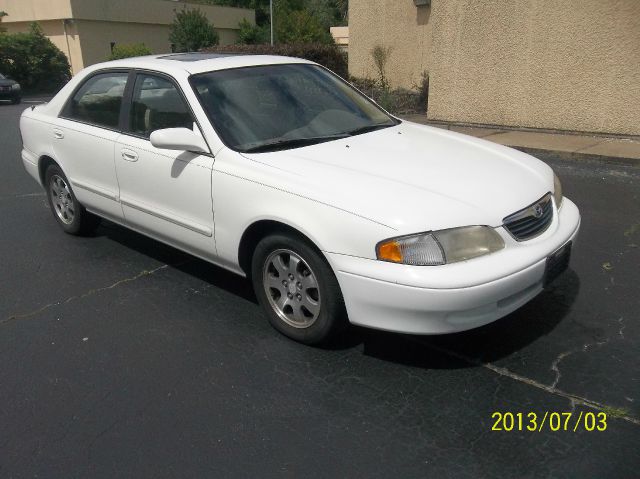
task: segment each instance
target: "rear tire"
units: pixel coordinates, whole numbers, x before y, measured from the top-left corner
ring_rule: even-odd
[[[337,280],[330,266],[317,250],[305,240],[286,234],[275,234],[261,239],[254,252],[252,262],[252,280],[255,293],[269,320],[273,327],[288,337],[302,343],[312,345],[325,344],[336,338],[346,327],[348,323],[343,297]]]
[[[54,217],[57,222],[66,233],[74,235],[83,235],[92,232],[99,224],[100,218],[88,212],[77,200],[74,194],[70,183],[58,165],[52,164],[47,169],[45,173],[45,186],[48,202]]]

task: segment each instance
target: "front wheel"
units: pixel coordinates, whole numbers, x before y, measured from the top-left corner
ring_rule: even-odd
[[[317,344],[326,343],[337,336],[347,325],[346,313],[343,298],[336,278],[326,260],[308,243],[291,235],[278,234],[267,237],[260,241],[255,250],[252,263],[252,281],[257,298],[265,310],[272,326],[285,335],[297,341],[307,344]]]

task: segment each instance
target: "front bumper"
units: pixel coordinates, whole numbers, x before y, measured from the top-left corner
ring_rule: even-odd
[[[335,271],[342,290],[350,321],[354,324],[384,330],[415,334],[444,334],[471,329],[494,321],[518,309],[542,291],[546,258],[567,243],[576,239],[580,224],[580,216],[576,205],[565,197],[561,210],[554,212],[554,219],[548,230],[540,236],[519,244],[501,228],[497,229],[506,242],[505,250],[471,260],[442,266],[407,266],[330,253],[326,254]]]

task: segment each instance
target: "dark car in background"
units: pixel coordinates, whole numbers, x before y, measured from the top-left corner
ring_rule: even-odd
[[[13,104],[17,104],[21,102],[22,95],[21,88],[20,84],[13,80],[8,78],[0,73],[0,100],[10,100]]]

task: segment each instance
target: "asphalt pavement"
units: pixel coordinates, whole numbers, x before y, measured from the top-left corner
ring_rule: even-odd
[[[106,221],[93,237],[77,238],[63,234],[48,211],[44,194],[21,167],[18,116],[25,106],[0,105],[0,450],[0,478],[175,477],[278,477],[627,478],[638,477],[640,462],[640,162],[565,158],[552,152],[540,153],[562,178],[566,195],[579,204],[583,217],[581,234],[573,252],[571,268],[549,289],[514,314],[475,331],[440,337],[414,337],[353,328],[342,342],[331,349],[308,348],[282,337],[269,326],[246,280]],[[494,412],[544,415],[573,412],[569,430],[552,431],[549,422],[539,430],[492,431]],[[584,422],[573,430],[577,417],[606,412],[606,431],[588,431]]]

